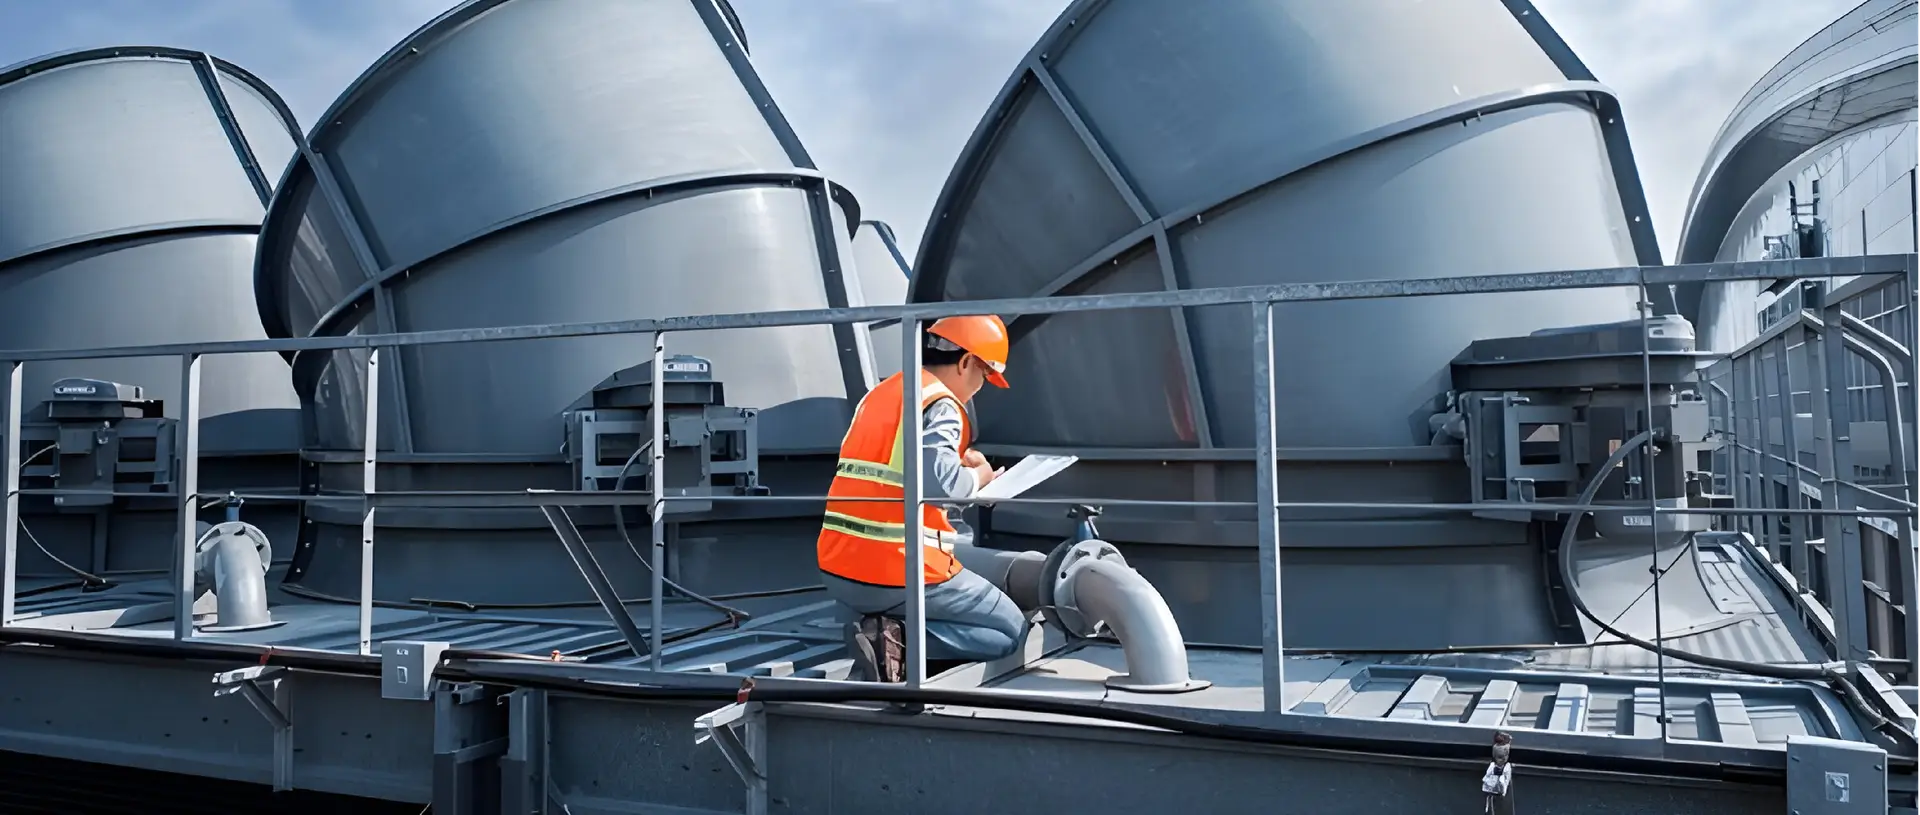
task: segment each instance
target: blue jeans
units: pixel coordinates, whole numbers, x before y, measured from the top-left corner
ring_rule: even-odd
[[[942,660],[989,661],[1013,654],[1026,632],[1029,619],[1004,592],[973,570],[964,570],[943,583],[925,586],[927,627],[927,659]],[[822,578],[828,595],[859,614],[899,617],[904,614],[905,598],[904,589],[872,586],[823,573]]]

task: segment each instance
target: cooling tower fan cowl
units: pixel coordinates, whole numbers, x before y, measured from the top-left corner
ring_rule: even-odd
[[[1124,293],[1282,283],[1424,278],[1658,264],[1657,248],[1617,104],[1528,2],[1392,0],[1171,4],[1137,0],[1075,1],[1021,62],[971,137],[933,209],[908,296],[913,302]],[[1075,453],[1081,463],[1037,488],[1036,496],[1251,503],[1255,494],[1251,307],[1060,314],[1012,319],[1011,390],[988,389],[976,399],[980,448],[1002,458],[1037,452]],[[1428,419],[1447,408],[1451,362],[1475,340],[1638,318],[1638,292],[1612,289],[1284,304],[1273,308],[1280,489],[1284,501],[1468,502],[1469,485],[1459,446],[1436,444]],[[1448,568],[1538,581],[1524,526],[1447,513],[1287,509],[1281,534],[1295,568],[1287,580],[1288,601],[1340,603],[1357,585],[1308,565],[1386,579],[1399,550],[1446,545],[1481,554]],[[1157,546],[1127,556],[1165,590],[1192,637],[1250,642],[1253,626],[1257,596],[1252,507],[1110,506],[1100,523],[1109,541]],[[1069,532],[1073,523],[1057,505],[999,505],[989,519],[1000,546],[1039,548]],[[1446,569],[1420,563],[1405,602],[1383,605],[1378,619],[1417,619],[1450,591]]]
[[[123,46],[58,53],[0,69],[0,349],[105,348],[254,340],[264,336],[253,306],[250,271],[271,183],[293,153],[298,127],[281,99],[260,78],[233,64],[204,53],[164,47]],[[126,580],[163,573],[171,566],[178,526],[175,489],[186,367],[178,356],[34,361],[22,365],[21,438],[5,440],[21,448],[20,576],[25,580]],[[271,353],[201,356],[197,391],[199,492],[292,490],[300,414],[285,362]],[[290,505],[260,507],[250,518],[274,535],[291,533]]]
[[[275,337],[405,332],[838,307],[902,300],[901,292],[865,292],[852,245],[861,214],[855,197],[820,173],[747,59],[740,22],[726,3],[712,0],[474,0],[449,11],[400,42],[350,86],[314,128],[271,208],[257,268],[259,309]],[[652,356],[652,337],[636,335],[400,348],[380,355],[377,440],[386,490],[578,489],[585,469],[610,465],[580,462],[567,416],[594,403],[596,387]],[[778,494],[821,494],[854,402],[876,381],[873,344],[864,325],[789,327],[670,335],[667,353],[707,360],[728,404],[756,412],[759,484]],[[524,508],[382,509],[379,592],[385,598],[433,597],[514,603],[571,602],[586,596],[538,510]],[[366,411],[366,351],[296,354],[293,379],[305,408],[310,481],[321,490],[358,491]],[[315,507],[312,546],[304,546],[290,578],[318,592],[356,593],[359,512]],[[750,524],[774,518],[817,527],[818,507],[735,504],[713,507],[711,516]],[[633,557],[611,536],[613,579],[627,598],[647,589]],[[705,536],[689,534],[675,554],[688,575],[700,571]],[[498,568],[449,571],[443,566],[482,557]],[[589,511],[581,522],[613,535],[608,516]],[[715,564],[721,582],[759,579]]]

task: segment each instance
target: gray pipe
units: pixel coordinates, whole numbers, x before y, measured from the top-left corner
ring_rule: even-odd
[[[1184,640],[1166,602],[1152,585],[1126,564],[1116,549],[1100,541],[1065,542],[1050,557],[1037,552],[992,550],[968,545],[955,547],[954,555],[963,565],[1001,589],[1024,612],[1047,608],[1049,623],[1075,637],[1094,636],[1103,624],[1121,644],[1128,673],[1108,678],[1107,686],[1127,691],[1170,693],[1203,689],[1211,683],[1190,678]]]
[[[1187,654],[1182,634],[1165,600],[1153,586],[1136,571],[1122,563],[1101,559],[1087,559],[1075,564],[1064,581],[1063,592],[1086,620],[1104,622],[1122,646],[1128,673],[1108,679],[1109,687],[1139,692],[1178,692],[1205,688],[1209,683],[1197,682],[1189,676]]]
[[[251,630],[275,625],[268,608],[265,576],[271,559],[271,547],[265,534],[253,525],[238,521],[230,521],[213,526],[202,535],[196,546],[196,582],[201,590],[211,588],[216,598],[216,622],[201,629],[212,632]]]
[[[1038,552],[996,550],[970,545],[954,546],[953,554],[964,568],[977,574],[1008,595],[1022,611],[1032,611],[1042,604],[1041,581],[1045,573],[1046,555]]]

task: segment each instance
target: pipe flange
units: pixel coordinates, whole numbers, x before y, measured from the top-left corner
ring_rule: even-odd
[[[1201,690],[1211,687],[1212,683],[1207,680],[1190,678],[1181,682],[1152,684],[1135,682],[1129,674],[1115,674],[1104,681],[1105,686],[1111,689],[1135,693],[1158,694],[1175,694]]]
[[[202,529],[195,547],[196,570],[210,581],[213,565],[211,559],[212,553],[222,538],[234,536],[244,537],[252,543],[259,557],[263,572],[270,570],[272,559],[271,543],[265,533],[257,527],[243,521],[227,521]]]
[[[1057,622],[1062,629],[1072,636],[1083,638],[1095,636],[1105,627],[1103,621],[1088,621],[1077,609],[1077,604],[1072,594],[1070,576],[1077,566],[1087,562],[1106,561],[1122,566],[1127,565],[1123,555],[1113,545],[1101,540],[1086,540],[1075,542],[1069,541],[1056,548],[1048,557],[1041,586],[1042,606],[1049,610],[1049,617]]]
[[[215,558],[220,543],[229,538],[238,538],[253,546],[264,574],[271,569],[271,544],[265,533],[254,525],[240,521],[227,521],[216,525],[201,524],[202,530],[195,548],[196,574],[196,594],[210,590],[215,582]],[[281,626],[285,621],[269,619],[258,623],[234,625],[199,625],[198,630],[205,633],[226,633],[256,630]]]

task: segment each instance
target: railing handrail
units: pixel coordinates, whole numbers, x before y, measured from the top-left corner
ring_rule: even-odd
[[[1218,306],[1257,303],[1313,302],[1574,289],[1669,285],[1674,283],[1915,274],[1920,257],[1911,253],[1773,261],[1723,262],[1666,266],[1630,266],[1470,276],[1255,285],[1136,293],[1014,298],[649,318],[631,320],[435,330],[414,332],[70,349],[0,349],[0,361],[16,362],[246,353],[349,350],[628,334],[828,325],[914,319],[923,321],[950,316],[987,313],[1006,315],[1049,314],[1093,311]]]

